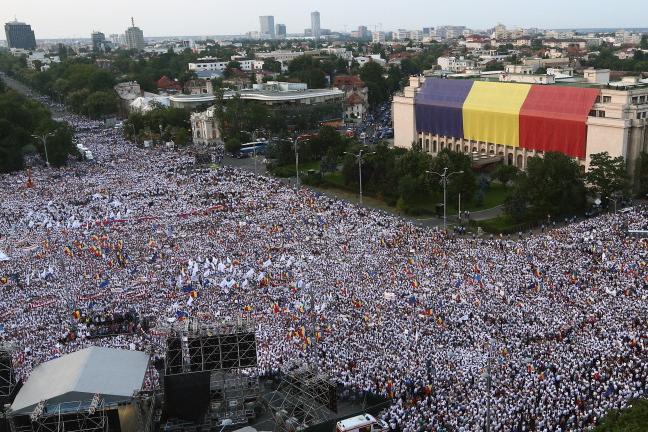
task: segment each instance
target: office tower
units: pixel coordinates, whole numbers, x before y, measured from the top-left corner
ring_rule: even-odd
[[[31,26],[25,23],[16,21],[10,22],[5,24],[5,30],[6,40],[9,48],[15,48],[29,50],[34,50],[36,46],[35,36]]]
[[[128,49],[135,50],[139,51],[144,49],[145,45],[143,34],[142,30],[134,25],[134,20],[132,17],[131,20],[132,26],[126,30],[125,35],[125,41]]]
[[[260,16],[260,38],[265,39],[275,39],[275,33],[274,16]]]
[[[276,38],[281,39],[285,39],[286,37],[286,28],[285,24],[277,24],[276,27]]]
[[[97,52],[99,51],[103,51],[105,48],[106,39],[104,33],[97,31],[96,31],[91,34],[91,36],[93,51]]]
[[[315,11],[311,13],[311,34],[316,40],[320,38],[321,33],[320,22],[320,13],[317,11]]]

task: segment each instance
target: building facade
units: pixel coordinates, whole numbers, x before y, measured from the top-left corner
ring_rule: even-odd
[[[208,145],[219,145],[223,143],[222,140],[218,121],[214,107],[210,107],[206,111],[192,114],[190,118],[191,124],[193,141],[195,144]]]
[[[142,51],[145,47],[145,43],[144,39],[143,32],[140,28],[134,25],[134,21],[131,17],[132,26],[127,29],[125,33],[125,42],[129,50],[133,50]]]
[[[260,30],[259,37],[262,39],[275,39],[276,35],[275,34],[275,29],[274,16],[259,16],[260,26]]]
[[[22,22],[14,21],[5,24],[5,32],[7,44],[10,49],[14,48],[19,49],[32,50],[36,49],[36,42],[34,33],[30,25]]]
[[[506,164],[526,169],[529,158],[555,151],[568,155],[578,162],[584,171],[588,169],[592,154],[606,151],[613,157],[621,156],[626,160],[628,173],[633,176],[640,153],[648,151],[648,80],[597,85],[593,81],[580,86],[554,85],[536,85],[464,80],[445,80],[412,76],[402,95],[393,98],[393,115],[396,147],[411,148],[413,143],[419,143],[424,151],[434,155],[446,148],[471,155],[476,158],[499,157]]]
[[[276,38],[279,39],[285,39],[287,34],[286,31],[286,25],[284,24],[276,24],[275,28]]]
[[[345,92],[345,107],[344,120],[347,122],[360,122],[364,117],[368,110],[368,89],[360,78],[359,76],[347,76],[339,75],[335,77],[334,86],[335,87]]]
[[[104,51],[105,47],[106,40],[105,35],[104,33],[97,31],[96,31],[91,34],[92,45],[93,51],[97,52],[102,51]]]
[[[313,11],[311,14],[311,33],[312,37],[316,39],[316,40],[320,38],[321,34],[320,17],[320,13],[317,11]]]

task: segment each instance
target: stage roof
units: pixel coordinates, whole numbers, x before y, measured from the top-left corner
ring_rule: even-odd
[[[44,363],[35,368],[25,384],[20,390],[11,407],[15,414],[30,414],[42,399],[47,401],[46,406],[52,406],[60,403],[80,401],[90,401],[95,393],[100,394],[106,403],[110,403],[130,400],[134,392],[141,389],[149,360],[149,355],[143,352],[97,347],[90,347]]]

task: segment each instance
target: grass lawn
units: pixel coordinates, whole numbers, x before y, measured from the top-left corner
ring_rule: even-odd
[[[488,191],[484,196],[483,204],[481,206],[477,206],[474,202],[466,203],[462,198],[461,209],[463,211],[469,211],[473,212],[492,208],[503,204],[509,194],[509,190],[506,186],[499,183],[492,182]],[[453,202],[455,203],[448,202],[448,214],[456,214],[458,211],[458,202]]]
[[[503,204],[509,192],[507,187],[498,183],[491,183],[489,191],[485,194],[483,204],[479,206],[472,202],[467,204],[462,200],[461,210],[476,211],[492,208]],[[344,180],[341,172],[337,171],[338,172],[325,174],[323,178],[330,185],[328,187],[319,188],[319,190],[326,190],[331,194],[356,202],[358,201],[358,192],[350,189],[344,184]],[[398,212],[397,208],[387,205],[384,201],[365,195],[363,199],[366,205],[383,209],[387,209],[393,212]],[[419,216],[425,216],[436,215],[436,207],[437,201],[426,201],[419,203],[417,207],[423,211]],[[458,212],[457,206],[448,201],[448,215],[456,215]]]

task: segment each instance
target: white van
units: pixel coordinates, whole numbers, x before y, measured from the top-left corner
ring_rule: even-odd
[[[336,432],[384,432],[388,431],[388,426],[383,420],[378,420],[370,414],[364,414],[346,419],[338,422],[336,428]]]

